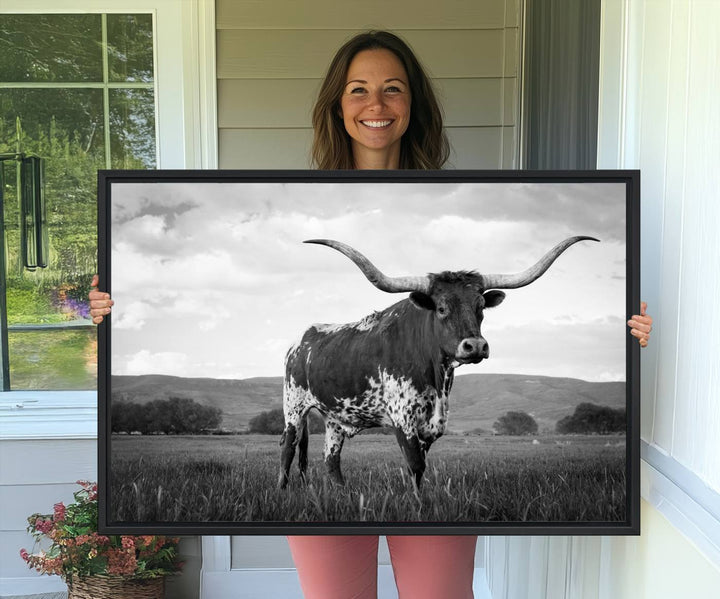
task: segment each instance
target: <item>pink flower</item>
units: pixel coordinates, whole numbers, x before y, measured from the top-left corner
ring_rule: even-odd
[[[121,540],[122,547],[127,549],[131,549],[135,548],[135,542],[133,538],[128,536],[123,536]]]
[[[112,575],[130,575],[134,573],[137,566],[137,562],[134,551],[123,549],[109,549],[107,554],[108,560],[108,573]]]
[[[56,522],[63,521],[65,518],[66,512],[66,508],[62,502],[54,504],[54,519]]]
[[[24,548],[20,550],[20,555],[22,559],[26,562],[28,562],[30,557],[26,549],[24,549]]]
[[[43,534],[47,534],[53,527],[53,522],[50,520],[45,520],[38,518],[35,523],[35,528]]]

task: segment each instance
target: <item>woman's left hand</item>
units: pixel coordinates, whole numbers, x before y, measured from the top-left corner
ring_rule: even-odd
[[[631,329],[629,333],[638,338],[641,347],[647,347],[649,336],[652,329],[653,318],[646,314],[647,302],[641,302],[641,309],[639,315],[633,315],[627,323]]]

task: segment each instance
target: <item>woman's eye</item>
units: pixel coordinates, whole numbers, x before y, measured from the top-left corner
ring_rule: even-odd
[[[399,93],[403,91],[398,87],[394,86],[387,87],[385,91],[391,93]]]
[[[366,92],[365,88],[361,87],[355,87],[350,90],[350,94],[361,94]]]

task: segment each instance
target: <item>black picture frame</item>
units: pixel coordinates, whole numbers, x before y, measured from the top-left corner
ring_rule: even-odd
[[[624,322],[640,308],[640,172],[635,170],[565,171],[238,171],[162,170],[158,171],[99,171],[98,180],[99,271],[102,289],[111,292],[117,305],[98,330],[99,366],[98,386],[99,530],[105,534],[169,534],[173,535],[234,534],[371,534],[636,535],[640,533],[640,348]],[[231,265],[254,260],[256,246],[228,244],[227,238],[246,239],[243,221],[252,235],[266,237],[268,262],[251,266],[270,276],[286,277],[288,282],[309,281],[292,265],[311,260],[316,278],[330,275],[343,278],[334,285],[337,295],[324,306],[329,310],[345,302],[342,293],[357,294],[346,283],[351,276],[376,292],[353,263],[333,248],[299,243],[311,237],[333,238],[349,243],[389,275],[425,275],[431,268],[420,272],[392,271],[388,263],[396,254],[405,259],[425,253],[424,247],[453,247],[456,256],[465,242],[470,249],[484,243],[517,247],[519,256],[504,262],[519,267],[505,269],[514,273],[530,266],[526,257],[535,235],[543,238],[555,230],[596,237],[607,243],[577,242],[562,255],[575,256],[570,267],[561,266],[561,256],[546,272],[564,276],[545,289],[544,298],[554,307],[570,301],[556,321],[556,328],[545,328],[546,334],[533,332],[529,326],[511,329],[511,323],[497,324],[497,331],[512,330],[516,348],[532,345],[538,362],[551,363],[556,342],[572,347],[570,354],[586,354],[583,369],[602,368],[612,361],[614,370],[594,374],[595,382],[614,381],[622,372],[624,387],[613,387],[617,411],[625,409],[624,431],[612,434],[575,434],[560,440],[547,427],[558,405],[545,409],[536,419],[546,423],[544,433],[507,439],[491,434],[481,416],[482,406],[464,409],[453,423],[453,392],[449,397],[448,431],[427,454],[428,467],[420,493],[415,492],[394,436],[365,436],[354,466],[346,466],[346,480],[377,476],[377,472],[367,474],[361,467],[365,454],[369,468],[381,465],[388,474],[382,486],[398,506],[402,503],[390,477],[402,478],[408,504],[417,501],[418,514],[425,509],[424,489],[447,484],[448,502],[446,520],[389,519],[364,521],[361,514],[378,514],[379,497],[365,496],[350,481],[344,488],[329,482],[317,451],[310,454],[311,470],[304,484],[292,478],[287,489],[258,487],[251,499],[255,505],[292,504],[277,494],[287,493],[304,506],[310,501],[317,504],[303,512],[319,514],[315,520],[279,519],[270,512],[268,519],[252,520],[256,507],[247,507],[249,481],[265,480],[259,473],[275,466],[274,481],[280,466],[280,445],[275,441],[276,460],[269,463],[265,440],[242,434],[212,435],[188,438],[172,434],[146,435],[112,433],[113,409],[147,405],[152,398],[178,394],[177,389],[157,376],[151,386],[149,377],[164,357],[179,355],[156,348],[157,338],[182,339],[183,324],[192,315],[222,307],[220,318],[201,326],[218,329],[237,346],[259,346],[257,323],[273,309],[282,314],[291,313],[257,289],[263,288],[249,270],[244,284],[256,303],[247,310],[247,299],[206,285],[209,295],[202,306],[187,304],[176,322],[164,322],[173,332],[161,333],[137,320],[159,318],[172,321],[172,312],[164,310],[181,296],[188,280],[208,278],[203,265],[203,252],[232,255]],[[597,498],[598,489],[620,499],[607,509],[614,517],[566,518],[556,516],[544,520],[532,517],[534,504],[551,503],[550,490],[575,502],[562,513],[584,514],[582,497],[606,510],[606,505]],[[589,479],[602,477],[598,469],[612,470],[618,477],[597,487],[586,487],[581,474],[569,484],[560,471],[535,472],[530,465],[535,451],[562,464],[566,451],[568,463],[588,457]],[[208,474],[207,480],[179,469],[159,474],[158,455],[164,453],[197,464],[200,456],[225,456],[215,473],[212,459],[202,462]],[[224,449],[242,441],[246,464],[250,464],[249,451],[258,448],[257,470],[243,478],[236,469],[243,467],[228,457]],[[204,500],[208,507],[219,494],[225,497],[215,513],[224,512],[225,518],[185,519],[190,505]],[[536,491],[527,489],[498,491],[501,479],[522,478],[524,472],[536,477],[526,485],[549,485]],[[508,504],[508,496],[518,497],[517,519],[496,520],[496,497]],[[148,290],[146,305],[130,307],[129,282],[142,274],[138,283]],[[479,210],[470,198],[474,193],[491,214],[481,228],[494,232],[472,236]],[[185,256],[185,264],[174,264],[172,250],[164,257],[154,254],[171,233],[176,254]],[[185,233],[205,228],[201,242],[189,248],[176,223],[185,218]],[[475,467],[473,459],[479,460],[474,480],[460,483],[448,468]],[[493,361],[503,361],[493,355],[478,364],[477,380],[494,372]],[[600,317],[578,315],[605,302],[618,308]],[[377,250],[373,235],[381,235],[381,230],[402,237]],[[576,256],[593,250],[605,258],[592,258],[593,267],[578,267]],[[481,507],[466,508],[471,519],[458,518],[461,493]],[[253,202],[242,214],[230,211],[245,190]],[[186,395],[200,396],[200,403],[212,404],[217,391],[203,395],[196,382]],[[472,449],[498,446],[481,459],[463,453],[462,442]],[[592,289],[613,289],[612,297],[582,296]],[[192,357],[182,364],[174,363],[170,367],[196,373]],[[356,209],[374,217],[356,221],[343,215]],[[570,417],[581,401],[564,399],[568,407],[562,415]],[[484,260],[476,268],[496,272],[503,267]],[[336,507],[342,513],[360,514],[355,519],[333,520]],[[447,456],[435,448],[448,439],[454,444]],[[242,334],[233,334],[229,323],[244,319]],[[315,286],[314,279],[304,289],[302,282],[292,288],[300,296]],[[506,397],[502,375],[496,382],[496,397]],[[547,375],[532,373],[525,382],[531,386]],[[406,221],[424,224],[413,233],[405,231]],[[526,389],[507,405],[535,396]],[[446,264],[443,268],[472,270],[467,261],[460,265]],[[197,334],[187,344],[201,346],[205,336]],[[487,335],[491,348],[498,345],[498,333]],[[351,510],[341,503],[349,498],[360,503]],[[150,491],[141,489],[138,480],[157,485]],[[484,322],[499,318],[505,306],[501,306]],[[342,239],[331,230],[349,232],[353,239]],[[247,427],[250,410],[238,417]],[[199,450],[200,442],[214,445],[215,449]],[[386,306],[408,296],[388,297]],[[118,513],[137,513],[145,516],[115,517]],[[608,280],[607,285],[596,287],[593,279]],[[270,225],[272,214],[285,222]],[[288,194],[301,190],[298,203]],[[614,339],[607,349],[602,345],[605,337]],[[230,507],[245,517],[228,516]],[[272,264],[281,264],[280,272],[270,272]],[[318,307],[317,297],[303,305]],[[565,393],[586,393],[584,386]],[[488,520],[476,517],[484,507]],[[458,388],[461,372],[457,370],[454,389]],[[466,428],[480,421],[482,430]],[[567,341],[557,341],[561,334],[570,333]],[[525,289],[510,289],[513,298]],[[587,230],[569,231],[581,223]],[[392,205],[394,217],[383,213]],[[586,342],[596,330],[603,334]],[[288,349],[276,347],[280,358]],[[431,230],[432,243],[422,236]],[[127,374],[145,369],[151,374]],[[596,395],[604,398],[602,383]],[[214,243],[226,243],[221,252]],[[171,512],[179,515],[175,520],[166,516]],[[296,337],[303,332],[298,328],[290,337]],[[276,393],[273,402],[267,408],[277,407]],[[160,411],[170,404],[155,404]],[[563,381],[583,377],[562,376]],[[278,383],[274,378],[271,386],[276,392]],[[221,259],[212,268],[223,268]],[[207,363],[219,363],[217,355]],[[298,480],[295,461],[292,474]],[[205,357],[214,352],[204,347]],[[152,273],[163,273],[160,281]],[[506,358],[516,351],[505,351]],[[324,521],[321,514],[332,514]]]

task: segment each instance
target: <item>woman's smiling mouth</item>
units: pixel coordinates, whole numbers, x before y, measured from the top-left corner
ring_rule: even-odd
[[[388,126],[392,124],[393,120],[362,120],[361,123],[366,126],[375,129],[383,128]]]

